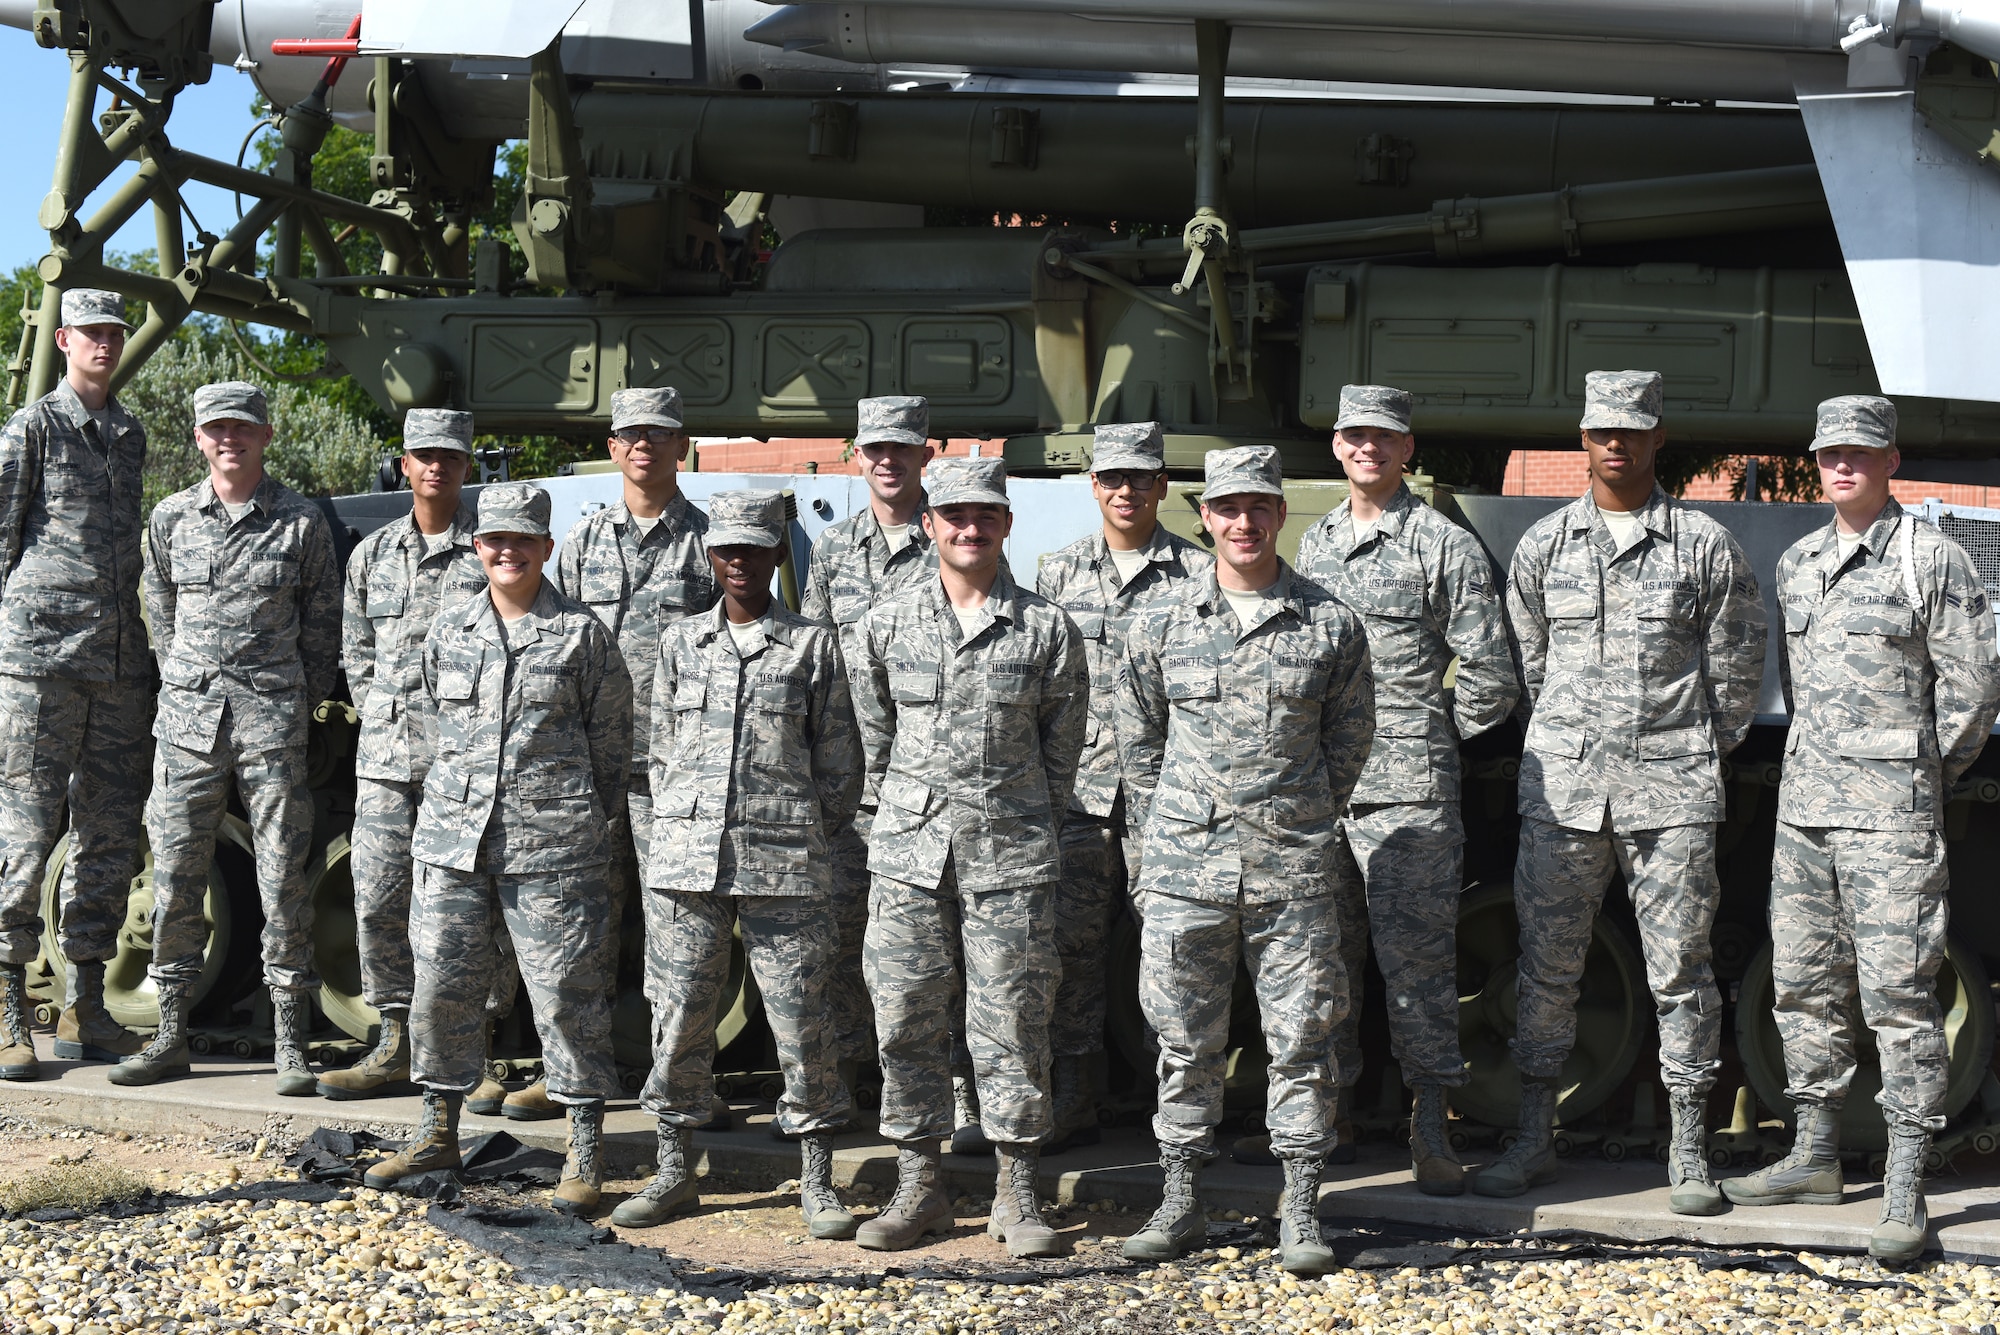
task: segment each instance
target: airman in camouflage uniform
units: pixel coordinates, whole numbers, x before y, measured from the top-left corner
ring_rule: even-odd
[[[1750,728],[1762,678],[1767,625],[1753,570],[1736,540],[1714,520],[1667,497],[1653,481],[1653,461],[1662,442],[1663,381],[1654,371],[1589,372],[1581,434],[1593,476],[1592,492],[1533,525],[1514,551],[1507,601],[1531,715],[1519,777],[1520,844],[1514,896],[1520,923],[1519,1008],[1513,1055],[1522,1077],[1521,1137],[1505,1156],[1473,1178],[1475,1192],[1509,1197],[1556,1176],[1551,1130],[1564,1064],[1575,1039],[1578,986],[1602,896],[1615,871],[1623,874],[1636,911],[1658,1020],[1662,1070],[1673,1117],[1670,1209],[1709,1215],[1727,1207],[1709,1175],[1704,1108],[1719,1065],[1721,1005],[1710,962],[1710,934],[1720,895],[1714,833],[1725,813],[1720,766]]]
[[[786,1085],[776,1112],[783,1131],[802,1136],[801,1196],[813,1237],[850,1238],[856,1225],[832,1185],[832,1131],[849,1116],[826,1000],[837,953],[826,832],[851,814],[860,796],[864,765],[835,632],[773,604],[769,585],[787,542],[784,498],[777,491],[724,491],[710,498],[708,553],[725,598],[711,613],[683,620],[667,631],[657,658],[650,746],[657,798],[642,897],[647,925],[647,990],[654,1019],[654,1065],[640,1105],[659,1119],[659,1167],[653,1182],[612,1214],[621,1226],[650,1226],[697,1204],[687,1150],[689,1132],[711,1116],[715,1016],[727,979],[733,934],[738,931],[769,1022]]]
[[[1458,742],[1505,722],[1520,697],[1497,581],[1477,538],[1417,499],[1400,478],[1414,450],[1409,393],[1383,385],[1344,387],[1334,447],[1350,479],[1352,497],[1308,531],[1300,544],[1299,569],[1360,615],[1366,628],[1375,693],[1375,741],[1339,831],[1335,861],[1341,944],[1351,999],[1335,1040],[1344,1109],[1361,1070],[1359,989],[1372,935],[1387,987],[1392,1053],[1416,1095],[1411,1144],[1416,1181],[1428,1194],[1462,1193],[1464,1175],[1446,1136],[1445,1091],[1466,1082],[1459,1048],[1456,928],[1463,869]],[[1445,674],[1457,658],[1454,690],[1445,690]]]
[[[861,621],[876,604],[936,573],[936,552],[920,520],[925,501],[919,474],[936,452],[929,443],[927,401],[918,395],[861,399],[854,445],[869,492],[869,504],[847,519],[825,529],[814,540],[800,612],[808,618],[836,628],[843,660],[851,674],[860,662]],[[872,1011],[861,967],[862,939],[866,927],[869,879],[866,845],[852,817],[829,832],[840,963],[833,976],[829,997],[840,1060],[848,1064],[875,1060],[876,1048]]]
[[[1935,986],[1946,938],[1948,873],[1942,815],[1954,784],[1979,755],[2000,709],[1993,612],[1979,573],[1960,545],[1903,510],[1888,492],[1897,464],[1895,406],[1876,396],[1842,396],[1821,404],[1814,447],[1836,520],[1793,545],[1780,560],[1777,578],[1785,632],[1782,677],[1792,720],[1780,794],[1771,906],[1774,1002],[1797,1119],[1797,1142],[1788,1159],[1723,1188],[1738,1204],[1838,1203],[1844,1186],[1837,1146],[1839,1115],[1856,1071],[1855,1012],[1875,1033],[1883,1075],[1879,1101],[1891,1132],[1883,1207],[1869,1250],[1883,1261],[1903,1262],[1922,1254],[1928,1221],[1919,1183],[1931,1137],[1943,1128],[1949,1054]]]
[[[350,694],[360,716],[351,865],[364,1000],[382,1017],[377,1046],[352,1066],[320,1077],[318,1091],[328,1098],[348,1099],[386,1092],[409,1075],[408,1020],[414,969],[409,940],[409,913],[413,872],[411,841],[434,742],[435,722],[421,674],[425,640],[440,608],[457,606],[486,589],[486,576],[472,544],[477,515],[461,493],[475,434],[472,414],[448,409],[412,409],[405,416],[403,470],[413,489],[412,515],[379,528],[350,553],[345,574],[344,663]],[[515,980],[510,953],[495,986],[500,1006],[511,1003]],[[498,1112],[497,1084],[471,1102],[475,1112]]]
[[[1056,1130],[1065,1145],[1096,1143],[1098,1135],[1093,1085],[1103,1057],[1106,1012],[1106,944],[1112,917],[1139,859],[1124,846],[1137,832],[1129,829],[1116,741],[1116,689],[1128,631],[1146,609],[1178,598],[1211,570],[1215,560],[1197,545],[1170,533],[1158,523],[1158,506],[1167,494],[1163,435],[1157,422],[1095,426],[1091,475],[1093,492],[1105,519],[1103,529],[1043,558],[1036,591],[1068,612],[1084,640],[1091,675],[1091,708],[1083,757],[1062,830],[1062,876],[1056,891],[1057,946],[1061,973],[1051,1027]]]
[[[1124,1249],[1133,1259],[1168,1259],[1200,1244],[1206,1225],[1195,1191],[1199,1165],[1212,1156],[1222,1109],[1231,990],[1239,959],[1247,964],[1256,990],[1270,1062],[1267,1119],[1287,1180],[1281,1206],[1281,1264],[1289,1271],[1320,1274],[1334,1259],[1320,1241],[1316,1212],[1322,1160],[1334,1144],[1332,1032],[1347,998],[1332,880],[1339,817],[1365,761],[1374,730],[1374,697],[1365,632],[1359,618],[1324,589],[1292,571],[1275,551],[1286,510],[1276,448],[1255,446],[1208,452],[1202,522],[1218,541],[1216,570],[1177,601],[1149,611],[1130,632],[1120,694],[1118,735],[1128,802],[1143,833],[1141,1002],[1160,1042],[1158,1110],[1153,1121],[1166,1182],[1162,1207]]]
[[[554,581],[566,596],[587,606],[612,633],[631,676],[635,720],[649,720],[653,668],[664,631],[681,618],[709,610],[717,596],[702,542],[708,519],[679,490],[676,470],[690,448],[678,391],[670,387],[614,391],[608,450],[625,477],[621,499],[577,522],[564,536]],[[645,738],[635,735],[629,794],[607,813],[613,821],[612,888],[613,956],[616,961],[643,863],[651,806]],[[502,1112],[519,1121],[562,1115],[541,1082],[508,1096]]]
[[[114,1084],[144,1084],[187,1069],[185,1021],[190,989],[202,970],[203,914],[215,838],[234,783],[249,816],[264,917],[262,952],[274,1013],[278,1093],[309,1096],[317,1087],[303,1056],[310,1000],[319,983],[312,956],[313,908],[304,869],[313,829],[313,804],[306,785],[308,728],[313,711],[331,690],[338,665],[341,601],[338,565],[330,529],[318,508],[265,473],[262,462],[271,434],[264,391],[242,381],[203,386],[194,396],[197,443],[210,463],[210,477],[158,504],[150,516],[144,592],[163,682],[154,732],[158,744],[146,825],[155,857],[152,970],[160,996],[161,1028],[150,1046],[109,1073]]]
[[[414,1079],[424,1088],[425,1120],[417,1138],[398,1155],[368,1171],[368,1185],[386,1187],[405,1175],[458,1165],[457,1119],[462,1097],[480,1083],[487,998],[500,961],[493,945],[496,917],[510,936],[541,1040],[548,1093],[570,1112],[570,1155],[554,1199],[558,1209],[580,1214],[595,1206],[601,1182],[602,1101],[618,1093],[610,1043],[611,938],[609,864],[616,851],[609,813],[620,810],[629,772],[632,726],[630,677],[616,643],[600,620],[541,576],[550,552],[549,493],[521,482],[489,487],[481,494],[475,544],[490,581],[488,592],[441,612],[423,651],[423,680],[436,712],[436,754],[427,776],[412,848],[417,863],[410,931],[416,970],[411,1023]]]
[[[104,1010],[103,981],[141,857],[134,812],[142,800],[150,751],[153,667],[139,608],[141,472],[147,447],[145,431],[108,390],[130,328],[116,293],[79,288],[63,293],[57,343],[67,359],[67,375],[50,394],[12,416],[0,438],[0,752],[0,1079],[33,1080],[41,1073],[28,1029],[25,969],[38,953],[46,863],[68,820],[73,836],[61,884],[59,933],[69,987],[55,1042],[58,1057],[116,1062],[142,1045]]]
[[[954,977],[963,968],[966,1027],[986,1133],[995,1141],[1001,1167],[989,1231],[1015,1255],[1053,1255],[1061,1241],[1041,1222],[1035,1183],[1038,1144],[1052,1129],[1048,1079],[1048,1027],[1055,983],[1053,887],[1059,872],[1058,832],[1074,783],[1088,716],[1088,674],[1081,637],[1063,611],[1015,583],[1003,565],[1000,544],[1011,526],[1002,460],[946,459],[932,466],[925,523],[939,551],[939,574],[875,608],[864,621],[855,702],[867,757],[868,795],[878,807],[868,837],[873,884],[863,958],[880,1036],[882,1133],[899,1144],[899,1185],[891,1205],[858,1233],[863,1246],[900,1250],[950,1222],[950,1205],[938,1183],[939,1137],[953,1130],[948,1056]]]

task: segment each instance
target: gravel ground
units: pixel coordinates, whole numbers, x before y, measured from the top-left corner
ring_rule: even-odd
[[[1306,1331],[1421,1332],[1431,1335],[1828,1330],[1991,1335],[2000,1316],[2000,1271],[1946,1262],[1894,1275],[1863,1259],[1791,1253],[1719,1254],[1688,1248],[1619,1248],[1572,1239],[1455,1239],[1339,1234],[1335,1242],[1356,1266],[1314,1281],[1278,1273],[1260,1221],[1221,1226],[1212,1239],[1225,1244],[1162,1268],[1125,1267],[1115,1249],[1136,1218],[1090,1219],[1071,1229],[1076,1254],[1063,1262],[1007,1263],[975,1234],[962,1249],[930,1248],[894,1256],[856,1252],[849,1244],[789,1244],[779,1202],[769,1193],[704,1192],[715,1204],[669,1238],[638,1234],[672,1252],[688,1289],[639,1292],[526,1283],[510,1265],[426,1221],[429,1203],[357,1188],[328,1201],[191,1201],[149,1214],[0,1222],[0,1331],[10,1335],[197,1335],[236,1330],[358,1335],[485,1330],[541,1335],[795,1331],[813,1335],[1062,1331]],[[9,1178],[88,1162],[138,1175],[155,1191],[194,1195],[293,1176],[276,1163],[287,1146],[255,1141],[112,1136],[0,1122],[0,1173]],[[486,1197],[513,1207],[545,1201],[546,1191]],[[782,1254],[745,1245],[760,1230]]]

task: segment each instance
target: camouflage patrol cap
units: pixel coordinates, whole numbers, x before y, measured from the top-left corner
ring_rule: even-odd
[[[550,536],[551,497],[547,491],[527,483],[504,483],[484,488],[478,499],[478,520],[475,537],[502,533],[544,537]]]
[[[197,425],[223,420],[233,420],[269,426],[267,398],[262,388],[247,382],[229,381],[203,385],[193,393],[194,419]]]
[[[1411,433],[1412,396],[1406,391],[1382,385],[1347,385],[1341,390],[1339,415],[1334,427],[1336,431],[1357,427],[1374,426],[1407,435]]]
[[[783,494],[774,490],[730,490],[716,492],[711,496],[708,513],[709,524],[705,539],[708,548],[738,545],[762,547],[777,547],[784,542],[786,518]]]
[[[411,409],[406,414],[404,426],[404,447],[406,452],[422,449],[441,449],[471,454],[474,415],[468,412],[444,409]]]
[[[927,478],[928,504],[934,508],[955,504],[992,504],[1008,507],[1010,503],[1006,489],[1007,476],[1004,459],[983,458],[952,458],[935,461],[929,468]]]
[[[928,400],[921,396],[886,396],[859,400],[857,406],[858,425],[854,440],[856,447],[878,443],[921,446],[928,442]]]
[[[125,317],[123,298],[119,293],[97,289],[79,288],[63,292],[61,303],[62,327],[69,328],[108,324],[115,324],[129,331],[134,328]]]
[[[1281,459],[1277,447],[1268,445],[1257,445],[1207,451],[1205,458],[1205,486],[1201,498],[1204,503],[1223,496],[1247,494],[1264,494],[1283,495]]]
[[[1825,401],[1819,406],[1813,449],[1844,445],[1883,449],[1895,447],[1898,422],[1897,408],[1889,399],[1873,395],[1843,395]]]
[[[680,392],[672,387],[655,388],[631,388],[615,391],[612,396],[612,432],[618,432],[633,427],[653,426],[674,430],[685,430]]]
[[[1657,371],[1625,370],[1621,371],[1590,371],[1586,375],[1585,411],[1579,427],[1584,430],[1607,429],[1630,429],[1649,430],[1659,426],[1663,412],[1663,378]]]
[[[1130,470],[1160,471],[1165,469],[1163,431],[1158,422],[1101,424],[1094,427],[1091,471]]]

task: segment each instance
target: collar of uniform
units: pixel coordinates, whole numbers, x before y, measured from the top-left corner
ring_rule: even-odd
[[[80,432],[93,418],[68,380],[64,376],[50,396],[61,409],[72,426]],[[107,427],[114,438],[129,429],[133,422],[115,396],[107,397],[106,407],[109,411]]]
[[[1166,525],[1157,522],[1152,533],[1145,544],[1139,550],[1149,564],[1169,564],[1177,558]],[[1093,563],[1100,568],[1110,563],[1110,548],[1101,528],[1094,536],[1092,556]]]
[[[1336,535],[1340,530],[1342,521],[1346,521],[1350,540],[1347,555],[1351,555],[1377,538],[1392,539],[1399,537],[1406,523],[1412,506],[1419,503],[1406,483],[1400,483],[1397,491],[1384,508],[1381,516],[1372,527],[1367,537],[1357,540],[1353,538],[1351,494],[1326,521]]]
[[[677,490],[675,496],[669,500],[663,508],[659,517],[660,527],[675,533],[686,526],[686,516],[691,505],[685,493]],[[621,497],[607,506],[611,523],[621,528],[634,525],[637,520]]]
[[[1670,540],[1673,535],[1671,512],[1673,503],[1656,483],[1646,502],[1634,512],[1640,523],[1652,534]],[[1612,543],[1610,532],[1602,517],[1593,493],[1588,491],[1568,506],[1567,527],[1573,532],[1587,531],[1603,533],[1606,543]]]
[[[861,526],[856,540],[863,544],[878,541],[886,542],[886,532],[878,516],[873,509],[871,493],[871,500],[864,505],[860,513],[866,517],[866,523]],[[930,539],[922,524],[922,518],[928,507],[928,492],[920,492],[919,506],[913,513],[913,518],[908,527],[910,535],[910,547],[920,548],[930,545]]]
[[[564,615],[556,586],[545,574],[535,602],[526,615],[510,626],[509,634],[519,637],[530,631],[538,635],[561,636]],[[488,597],[469,600],[462,628],[475,632],[481,639],[498,647],[507,643],[501,632],[500,617],[489,590]]]
[[[1861,536],[1860,548],[1864,548],[1878,561],[1887,560],[1890,546],[1896,539],[1897,528],[1905,512],[1898,502],[1892,497],[1886,501],[1882,510]],[[1808,537],[1805,550],[1815,556],[1838,553],[1840,549],[1837,516]]]
[[[763,619],[766,638],[772,642],[788,646],[792,643],[793,622],[788,619],[786,607],[774,600]],[[697,641],[704,644],[728,633],[725,602],[719,598],[714,606],[698,618]]]
[[[461,499],[450,525],[443,536],[449,536],[453,546],[468,549],[473,547],[473,534],[477,526],[477,511]],[[405,520],[399,538],[400,546],[422,548],[425,537],[418,528],[413,511]]]
[[[255,511],[268,516],[273,510],[279,484],[267,472],[253,492],[250,503]],[[220,503],[213,486],[212,477],[204,477],[197,487],[197,509],[213,514]]]
[[[1015,621],[1018,590],[1004,559],[996,574],[996,579],[982,608],[996,620]],[[928,582],[929,598],[934,616],[955,618],[955,612],[943,590],[941,576]]]
[[[1305,601],[1299,590],[1294,570],[1281,557],[1278,580],[1263,600],[1269,608],[1288,611],[1301,620],[1306,618]],[[1219,584],[1219,560],[1217,566],[1209,568],[1194,603],[1211,615],[1218,615],[1227,604]],[[1260,626],[1276,612],[1268,612],[1255,623]],[[1245,627],[1245,634],[1256,627]]]

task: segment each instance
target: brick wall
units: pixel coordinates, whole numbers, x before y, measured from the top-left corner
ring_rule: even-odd
[[[857,460],[841,460],[847,446],[846,439],[771,439],[763,442],[751,438],[696,438],[700,471],[722,473],[836,473],[854,475],[860,472]],[[969,455],[973,440],[955,440],[946,443],[942,453],[952,456]],[[997,452],[1000,442],[985,442],[987,453]]]
[[[1582,450],[1553,450],[1549,451],[1515,451],[1510,455],[1503,481],[1503,495],[1577,497],[1588,487],[1587,461]],[[1948,504],[1972,507],[2000,507],[2000,487],[1918,481],[1891,481],[1892,494],[1901,502],[1913,503],[1935,498]],[[1686,490],[1686,500],[1729,500],[1733,479],[1731,472],[1717,477],[1696,479]]]

